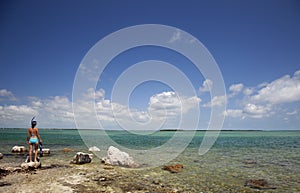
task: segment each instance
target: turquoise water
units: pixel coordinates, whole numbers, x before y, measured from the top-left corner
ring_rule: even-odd
[[[186,184],[186,190],[189,192],[206,191],[202,188],[207,186],[207,190],[221,190],[222,188],[233,192],[244,190],[244,181],[251,179],[265,179],[278,189],[267,191],[272,192],[300,192],[300,131],[222,131],[219,136],[216,142],[209,152],[201,156],[197,152],[205,132],[198,130],[187,148],[179,155],[173,159],[170,163],[180,163],[184,165],[184,171],[176,175],[182,184]],[[70,160],[76,151],[86,151],[89,149],[82,140],[77,130],[60,130],[40,129],[40,133],[43,140],[43,147],[51,149],[51,155],[42,159],[49,160],[59,160],[61,159]],[[123,131],[107,131],[106,133],[113,141],[122,146],[139,150],[147,150],[162,145],[174,136],[175,132],[171,131],[161,131],[148,135],[136,135]],[[0,129],[0,152],[8,156],[0,161],[0,163],[7,162],[18,162],[25,157],[22,155],[14,155],[9,152],[14,145],[22,145],[27,146],[25,141],[27,129]],[[96,131],[88,130],[84,135],[101,138]],[[71,148],[75,152],[67,154],[63,152],[63,148]],[[158,173],[162,170],[158,167],[151,170]],[[102,147],[99,147],[103,153],[106,153]]]

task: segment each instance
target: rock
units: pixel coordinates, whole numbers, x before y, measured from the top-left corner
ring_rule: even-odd
[[[266,180],[262,179],[254,180],[256,179],[252,180],[254,179],[250,180],[247,180],[244,185],[245,186],[252,188],[263,190],[270,189],[275,189],[277,188],[269,184]]]
[[[37,158],[37,162],[30,162],[29,157],[28,155],[26,159],[21,165],[21,168],[26,170],[29,169],[34,169],[39,168],[41,167],[41,163],[39,158]]]
[[[42,154],[45,155],[49,155],[50,153],[50,149],[48,148],[43,148],[42,150]],[[37,151],[40,153],[40,150]]]
[[[0,159],[4,158],[3,157],[3,154],[1,152],[0,154]]]
[[[26,170],[30,169],[34,169],[42,167],[41,166],[41,162],[35,162],[37,163],[33,162],[27,162],[29,163],[24,162],[21,164],[21,168]]]
[[[76,152],[78,153],[76,154],[71,162],[71,163],[76,164],[81,164],[90,163],[92,160],[92,154],[84,153],[80,152]]]
[[[183,165],[181,164],[172,164],[174,165],[165,166],[161,169],[169,171],[172,173],[177,173],[182,171],[183,167]]]
[[[27,152],[27,151],[26,147],[22,146],[14,146],[11,151],[14,153],[22,153]]]
[[[106,164],[110,165],[114,165],[118,166],[134,168],[139,167],[139,164],[135,162],[131,156],[129,156],[129,154],[125,152],[120,151],[118,148],[111,146],[110,146],[107,152],[107,157],[103,158],[102,161],[103,162]]]
[[[63,152],[67,153],[68,152],[73,152],[73,150],[69,148],[65,148],[64,147]]]
[[[90,146],[89,151],[94,152],[99,152],[100,150],[98,147],[94,146],[92,147],[91,148]]]

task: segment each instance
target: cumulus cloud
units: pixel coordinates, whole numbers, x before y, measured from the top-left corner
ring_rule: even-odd
[[[251,98],[254,102],[261,103],[280,104],[284,103],[288,103],[298,101],[300,100],[300,71],[294,72],[294,76],[290,77],[289,75],[286,75],[268,84],[266,84],[259,90],[257,94],[252,96]]]
[[[15,101],[16,99],[16,98],[12,92],[6,89],[0,89],[0,101],[2,100],[6,100]]]
[[[195,97],[177,96],[176,92],[170,91],[168,92],[163,92],[155,95],[150,98],[148,111],[150,112],[154,112],[155,114],[160,116],[163,115],[171,116],[178,115],[181,113],[186,113],[190,110],[197,107],[196,106],[201,102],[200,98],[193,96]]]
[[[227,102],[227,97],[224,95],[220,96],[216,96],[211,99],[211,101],[203,105],[203,107],[208,107],[221,106],[225,106]]]
[[[201,91],[199,92],[209,92],[212,88],[213,84],[212,80],[208,79],[206,79],[203,83],[199,90]]]
[[[96,90],[92,89],[88,89],[81,100],[77,101],[76,108],[76,124],[80,123],[80,127],[82,125],[86,128],[99,128],[99,123],[106,128],[118,128],[118,122],[126,122],[135,121],[138,123],[146,123],[150,121],[157,122],[161,121],[163,119],[173,120],[182,113],[187,113],[192,109],[196,108],[200,104],[201,99],[197,97],[178,96],[175,92],[167,92],[159,93],[150,97],[148,111],[143,111],[135,109],[130,109],[127,105],[123,105],[118,103],[113,103],[109,100],[105,99],[105,91],[102,89]],[[54,96],[49,98],[28,97],[27,103],[22,105],[16,105],[0,106],[0,124],[3,126],[15,125],[19,127],[27,127],[32,116],[38,115],[38,123],[43,127],[48,127],[52,128],[56,127],[71,128],[77,127],[74,120],[74,115],[72,106],[72,102],[67,96]]]
[[[235,96],[241,92],[243,90],[244,86],[242,83],[238,83],[240,84],[234,84],[229,87],[229,91],[231,92],[229,96],[231,97]]]
[[[243,93],[245,97],[240,103],[241,107],[240,109],[235,109],[227,110],[225,114],[226,116],[235,117],[248,118],[246,117],[255,118],[260,118],[269,117],[276,113],[276,111],[280,111],[280,108],[277,108],[278,106],[300,101],[300,71],[296,71],[293,76],[286,75],[271,82],[270,83],[264,82],[255,87],[249,88],[244,88]],[[230,87],[229,90],[233,91],[237,91],[241,92],[242,85],[238,87]],[[297,111],[291,111],[293,112],[283,114],[291,115]]]

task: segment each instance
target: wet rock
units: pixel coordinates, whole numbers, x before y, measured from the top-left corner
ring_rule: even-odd
[[[65,148],[64,147],[63,152],[68,153],[69,152],[73,152],[73,150],[69,148]]]
[[[37,162],[32,161],[31,163],[29,157],[30,156],[27,156],[25,162],[24,161],[21,165],[21,168],[25,170],[29,170],[39,168],[41,168],[41,163],[39,158],[37,158]],[[34,158],[31,159],[34,160]]]
[[[25,146],[14,146],[11,151],[11,152],[16,153],[22,153],[27,152],[27,150]]]
[[[39,168],[41,167],[41,162],[39,161],[37,162],[30,162],[26,163],[28,162],[24,162],[21,164],[21,168],[25,170],[29,170]]]
[[[71,162],[71,163],[76,164],[81,164],[90,163],[92,160],[92,154],[85,153],[81,152],[77,152],[77,154],[76,154]]]
[[[259,180],[253,179],[249,180],[247,180],[244,185],[244,186],[248,187],[262,190],[271,189],[275,189],[277,188],[269,184],[266,180],[262,179],[257,179]]]
[[[0,159],[4,158],[3,157],[3,154],[1,152],[0,154]]]
[[[50,149],[48,148],[43,148],[42,150],[42,154],[45,155],[49,155],[50,153]],[[40,153],[40,150],[37,151]]]
[[[139,167],[139,164],[135,162],[131,156],[129,156],[129,154],[125,152],[120,151],[118,148],[111,146],[110,146],[107,152],[107,157],[103,158],[102,161],[104,163],[110,165],[114,165],[118,166],[134,168]]]
[[[174,165],[165,166],[161,169],[169,171],[172,173],[177,173],[182,171],[183,167],[183,165],[181,164],[172,164]]]
[[[98,147],[94,146],[92,147],[91,148],[90,146],[89,151],[94,152],[99,152],[100,150]]]

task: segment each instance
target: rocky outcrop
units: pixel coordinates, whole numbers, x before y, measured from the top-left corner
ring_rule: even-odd
[[[77,154],[76,154],[71,162],[71,163],[76,164],[82,164],[89,163],[91,162],[93,157],[92,156],[94,155],[90,154],[81,152],[77,152]]]
[[[23,153],[27,152],[27,150],[25,146],[14,146],[11,151],[13,153]]]
[[[94,152],[99,152],[100,150],[98,147],[94,146],[92,147],[91,148],[90,146],[89,151]]]
[[[270,189],[275,189],[277,188],[269,184],[266,180],[262,179],[257,179],[259,180],[253,179],[251,180],[247,180],[244,185],[245,186],[252,188],[263,190]]]
[[[102,162],[109,165],[114,165],[118,166],[134,168],[139,167],[139,164],[135,162],[131,156],[129,156],[129,154],[125,152],[120,151],[118,148],[111,146],[110,146],[107,152],[107,156],[108,157],[102,158]]]
[[[172,173],[177,173],[182,171],[183,167],[183,165],[181,164],[172,164],[174,165],[165,166],[161,169],[169,171]]]
[[[0,159],[4,158],[3,157],[3,154],[1,152],[0,154]]]

